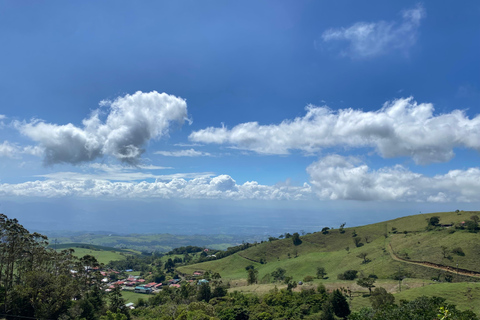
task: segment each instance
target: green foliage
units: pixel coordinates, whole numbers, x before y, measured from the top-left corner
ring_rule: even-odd
[[[275,281],[283,281],[285,279],[286,271],[285,269],[279,267],[279,268],[272,272],[271,275]]]
[[[360,237],[357,237],[353,238],[353,241],[356,247],[359,247],[363,246],[363,242],[362,244],[361,239]]]
[[[452,253],[453,253],[459,256],[465,256],[465,254],[462,248],[460,247],[455,247],[457,248],[452,249]]]
[[[357,284],[362,287],[368,288],[371,295],[372,291],[371,290],[374,286],[375,288],[374,284],[376,280],[373,278],[367,277],[369,278],[361,278],[357,280]]]
[[[345,319],[350,313],[351,312],[347,301],[344,295],[337,289],[338,290],[334,290],[331,299],[333,310],[336,316],[340,317]]]
[[[325,268],[323,267],[317,267],[316,275],[318,279],[324,279],[327,274]]]
[[[436,216],[434,216],[427,219],[427,228],[434,228],[438,226],[440,222],[440,217]]]
[[[343,273],[339,274],[338,274],[337,278],[340,280],[354,280],[357,276],[358,271],[356,270],[348,270]]]
[[[328,234],[330,229],[329,227],[326,227],[322,228],[321,232],[323,233],[321,234]]]
[[[354,320],[400,320],[423,319],[438,319],[442,317],[442,315],[437,315],[441,308],[448,310],[448,319],[457,320],[476,320],[478,319],[476,315],[470,311],[457,311],[455,306],[446,304],[444,298],[434,297],[427,297],[423,296],[411,301],[402,301],[399,306],[393,305],[389,305],[376,309],[365,308],[350,315],[349,319]]]
[[[303,278],[303,282],[311,282],[315,279],[313,278],[315,277],[308,275]]]
[[[384,288],[380,287],[374,289],[372,293],[371,291],[370,300],[373,309],[378,309],[393,305],[395,300],[393,294],[387,292]]]
[[[301,241],[299,233],[294,233],[292,237],[293,243],[296,246],[300,245],[301,243],[302,245],[302,239]]]
[[[248,269],[247,272],[247,283],[250,285],[256,283],[258,278],[258,270],[254,269]]]

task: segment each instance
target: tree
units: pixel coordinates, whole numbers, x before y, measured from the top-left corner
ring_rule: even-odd
[[[428,219],[427,218],[428,226],[429,227],[435,227],[439,225],[440,218],[438,216],[434,216],[432,217]]]
[[[479,222],[480,219],[478,215],[474,215],[469,218],[478,226]]]
[[[253,284],[257,282],[258,270],[257,270],[253,268],[247,270],[248,274],[247,275],[247,282],[249,285]]]
[[[369,289],[370,294],[372,293],[371,288],[376,287],[374,286],[375,280],[374,278],[367,277],[369,278],[361,278],[357,280],[357,284],[361,286]]]
[[[172,259],[170,257],[165,264],[164,269],[165,267],[166,272],[169,273],[173,272],[174,270],[175,265]]]
[[[294,245],[297,246],[301,244],[302,244],[302,240],[300,238],[299,232],[298,234],[297,232],[293,234],[292,239]]]
[[[474,233],[476,233],[478,228],[478,224],[471,220],[467,220],[466,222],[465,220],[465,226],[468,231]]]
[[[116,285],[112,291],[111,290],[109,298],[110,302],[110,306],[109,308],[111,312],[116,313],[120,313],[127,314],[128,310],[126,309],[125,304],[126,300],[122,297],[121,289],[120,286]]]
[[[280,281],[285,279],[286,271],[285,269],[279,267],[271,273],[271,275],[274,279],[276,281]]]
[[[340,290],[337,289],[333,291],[331,299],[333,310],[336,316],[346,319],[351,312],[347,301],[345,297],[340,291]]]
[[[378,309],[385,306],[392,305],[393,305],[395,300],[394,296],[390,293],[387,292],[385,288],[379,287],[380,288],[375,288],[375,289],[371,294],[370,299],[371,305],[372,303],[372,308],[377,309]]]
[[[316,274],[318,279],[324,279],[324,278],[326,275],[327,274],[324,267],[317,267],[317,271]]]
[[[339,228],[339,231],[341,234],[345,233],[344,226],[345,228],[346,223],[345,222],[341,224]]]
[[[209,302],[209,301],[211,297],[211,289],[209,284],[207,283],[203,283],[199,286],[197,294],[197,299],[198,301],[202,301]]]
[[[363,252],[363,253],[358,254],[357,257],[363,259],[363,262],[361,263],[365,264],[369,262],[371,260],[367,259],[368,253]]]
[[[364,244],[361,243],[361,238],[359,237],[355,237],[353,240],[356,247],[360,247]]]
[[[328,234],[330,229],[329,227],[325,227],[323,228],[322,228],[321,232],[324,234]]]

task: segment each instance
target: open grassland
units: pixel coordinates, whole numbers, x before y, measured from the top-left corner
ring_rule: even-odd
[[[474,213],[470,212],[435,213],[416,215],[365,226],[345,229],[342,234],[337,228],[325,234],[318,232],[300,237],[303,244],[295,246],[291,238],[261,243],[226,258],[177,268],[181,273],[190,274],[198,270],[209,270],[220,273],[224,279],[240,279],[246,277],[245,267],[252,264],[258,271],[259,282],[269,282],[268,275],[277,268],[283,268],[295,280],[302,280],[306,275],[315,276],[317,267],[324,267],[330,279],[336,279],[338,274],[352,269],[358,270],[361,277],[373,274],[382,279],[392,279],[395,273],[401,273],[409,277],[430,279],[446,272],[431,269],[427,267],[394,260],[387,249],[390,243],[396,253],[406,254],[413,260],[419,260],[453,266],[458,262],[460,268],[475,270],[479,267],[478,261],[480,249],[477,245],[480,235],[463,230],[452,233],[451,229],[442,229],[426,232],[427,220],[433,216],[440,216],[442,221],[458,223],[467,219]],[[462,246],[466,256],[455,256],[453,260],[442,258],[440,249],[442,245],[452,248]],[[367,263],[357,256],[366,254]],[[354,238],[360,238],[360,245],[355,244]]]
[[[57,251],[68,249],[74,249],[74,255],[78,257],[82,257],[86,255],[90,255],[96,257],[97,261],[101,263],[106,264],[111,261],[121,260],[125,260],[125,254],[134,254],[128,251],[124,250],[120,251],[112,250],[104,250],[98,249],[94,247],[90,248],[80,248],[75,245],[70,247],[64,246],[60,249],[57,248]]]
[[[225,258],[197,264],[179,267],[180,272],[190,274],[199,270],[219,272],[224,280],[229,282],[231,286],[230,291],[237,291],[264,294],[276,286],[280,289],[286,285],[280,282],[273,283],[271,273],[280,267],[297,282],[308,276],[316,277],[317,267],[324,267],[327,274],[325,279],[316,279],[296,288],[316,288],[320,282],[329,290],[346,288],[352,292],[351,304],[354,311],[371,304],[368,298],[368,289],[358,286],[355,281],[343,281],[337,279],[337,275],[348,270],[357,270],[359,277],[378,276],[375,286],[384,288],[395,295],[397,303],[401,299],[411,300],[423,295],[445,297],[449,303],[454,303],[462,310],[471,310],[480,314],[480,284],[469,282],[480,280],[424,265],[409,263],[409,260],[424,261],[454,267],[458,263],[460,268],[480,272],[480,234],[449,228],[440,227],[427,232],[427,220],[434,216],[440,217],[440,224],[459,224],[478,212],[447,212],[415,215],[360,227],[330,230],[326,233],[318,232],[302,236],[300,245],[294,245],[291,238],[258,243],[252,247]],[[253,265],[258,272],[258,283],[248,286],[246,280],[247,273],[244,267]],[[452,253],[453,248],[461,247],[465,256]],[[433,277],[443,281],[447,278],[456,283],[434,282]],[[395,273],[406,277],[400,282],[394,279]],[[408,261],[399,261],[394,257],[394,253]],[[441,247],[448,248],[445,258]],[[361,254],[366,254],[366,262],[361,258]]]
[[[426,295],[427,296],[437,296],[445,298],[448,303],[455,304],[459,310],[471,310],[477,314],[480,314],[480,283],[471,283],[465,282],[463,283],[440,283],[403,291],[394,295],[397,302],[403,299],[408,300],[412,300],[420,296]]]

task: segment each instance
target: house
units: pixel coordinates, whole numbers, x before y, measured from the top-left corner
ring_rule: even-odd
[[[148,288],[151,288],[155,286],[157,284],[154,282],[150,283],[147,284],[143,286],[145,287]]]
[[[141,293],[148,294],[152,293],[153,290],[151,288],[147,288],[143,286],[136,286],[134,292],[137,293]]]
[[[202,279],[198,281],[197,284],[198,285],[205,284],[203,283],[208,284],[209,282],[209,281],[205,279]]]
[[[170,284],[169,287],[179,288],[182,286],[179,284]]]
[[[126,307],[130,309],[134,309],[134,303],[132,302],[125,304],[125,308]]]

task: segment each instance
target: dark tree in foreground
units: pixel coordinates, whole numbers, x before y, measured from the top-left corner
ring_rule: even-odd
[[[346,319],[351,312],[347,301],[344,295],[337,289],[338,290],[334,290],[332,294],[331,301],[335,315],[341,318]]]
[[[375,288],[375,290],[371,293],[370,300],[371,304],[374,309],[378,309],[387,306],[393,305],[395,300],[393,294],[387,292],[385,288],[379,287],[380,288]]]

